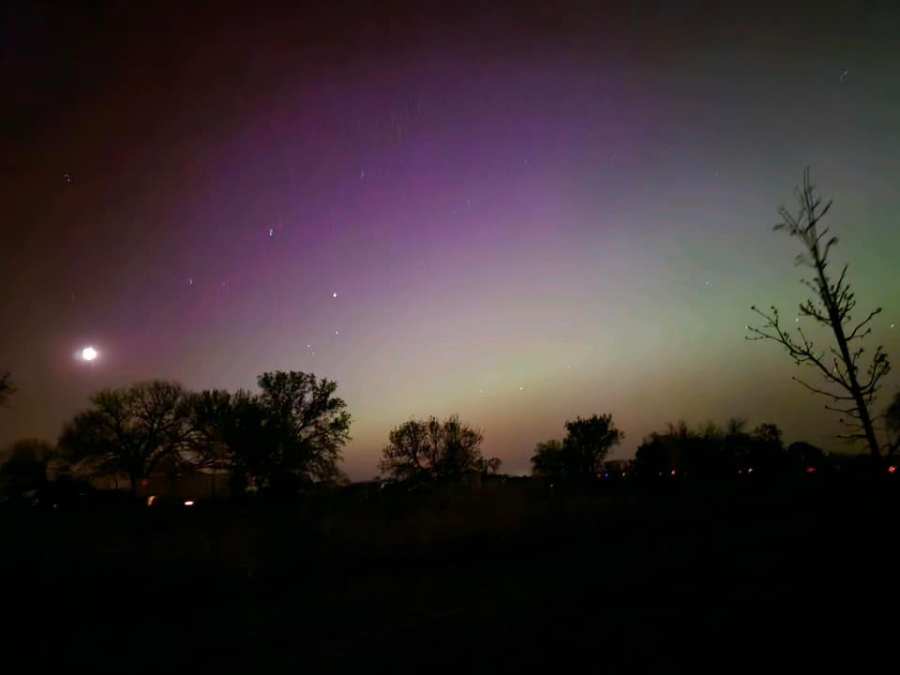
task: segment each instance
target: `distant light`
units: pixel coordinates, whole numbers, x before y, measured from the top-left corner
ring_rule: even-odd
[[[888,468],[888,473],[893,474],[895,474],[897,470],[897,467],[894,465],[890,465]]]
[[[672,469],[670,473],[671,473],[672,476],[675,476],[677,472],[676,471],[675,469]]]
[[[747,469],[748,473],[753,473],[753,470],[755,470],[751,467]]]
[[[153,505],[156,500],[156,496],[155,495],[151,495],[147,497],[147,505],[148,507]]]
[[[80,352],[80,358],[85,361],[90,362],[95,360],[99,357],[99,352],[92,346],[88,346],[83,348]]]
[[[805,470],[807,474],[812,474],[816,473],[816,468],[813,466],[807,466]]]
[[[332,295],[333,298],[337,298],[338,297],[338,293],[337,292],[333,292]]]
[[[193,506],[195,502],[192,500],[188,500],[184,501],[184,507],[189,507]]]

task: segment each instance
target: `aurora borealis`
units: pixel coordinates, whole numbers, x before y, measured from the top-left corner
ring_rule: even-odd
[[[752,6],[740,11],[703,3],[637,3],[603,9],[598,3],[464,10],[433,4],[261,12],[221,6],[190,12],[102,3],[88,12],[15,2],[4,18],[1,71],[13,104],[3,135],[0,295],[0,369],[9,368],[20,391],[0,418],[0,445],[27,435],[52,438],[95,389],[156,377],[174,379],[193,389],[250,387],[263,370],[299,369],[337,380],[354,419],[344,467],[353,478],[371,477],[390,428],[413,416],[458,414],[485,432],[485,453],[501,457],[506,473],[524,472],[535,442],[561,435],[564,419],[610,411],[627,436],[617,453],[627,456],[647,433],[681,417],[693,423],[736,416],[781,424],[787,437],[837,449],[837,422],[791,380],[791,361],[774,346],[743,341],[751,304],[778,304],[787,315],[804,296],[790,240],[771,232],[778,204],[792,205],[792,189],[807,164],[823,193],[836,199],[829,222],[842,238],[835,259],[849,262],[862,309],[884,306],[872,339],[900,359],[900,277],[900,181],[900,14],[890,3],[846,4],[810,16],[801,5],[785,14]],[[97,346],[102,357],[88,367],[71,356],[86,343]]]

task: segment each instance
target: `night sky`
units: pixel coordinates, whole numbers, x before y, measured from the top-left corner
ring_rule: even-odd
[[[390,428],[413,416],[458,414],[485,432],[484,454],[502,457],[506,473],[524,472],[536,441],[561,436],[564,419],[609,411],[628,436],[615,455],[629,456],[645,434],[681,417],[693,423],[738,416],[781,424],[789,441],[803,439],[837,450],[837,421],[790,379],[796,369],[775,345],[743,341],[753,304],[777,304],[791,318],[803,293],[792,240],[771,231],[779,204],[789,204],[805,164],[824,193],[836,199],[830,222],[842,237],[835,259],[849,261],[862,309],[884,305],[872,336],[900,359],[900,204],[900,13],[893,2],[847,2],[829,9],[722,8],[718,2],[534,4],[521,10],[459,9],[457,3],[327,3],[316,10],[262,11],[259,3],[190,10],[144,3],[93,3],[91,9],[13,1],[2,16],[0,67],[0,369],[9,368],[20,391],[0,414],[0,445],[27,435],[55,439],[63,423],[98,389],[161,376],[195,389],[252,387],[262,371],[293,368],[336,379],[355,421],[343,468],[355,479],[371,477]],[[89,343],[101,352],[91,365],[72,356]],[[900,379],[894,373],[885,390],[892,395]]]

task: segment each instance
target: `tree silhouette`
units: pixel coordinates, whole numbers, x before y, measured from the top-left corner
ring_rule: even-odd
[[[350,417],[343,400],[333,396],[337,384],[308,374],[295,372],[274,372],[262,374],[258,380],[263,391],[259,396],[243,390],[233,393],[220,390],[205,391],[191,396],[192,455],[197,466],[228,470],[234,491],[241,494],[251,482],[265,490],[290,493],[297,490],[300,483],[342,478],[338,465],[341,448],[349,438]]]
[[[232,393],[221,390],[208,390],[190,396],[191,440],[191,456],[196,466],[218,470],[228,470],[234,494],[243,493],[251,481],[260,482],[262,476],[267,475],[276,443],[266,422],[266,412],[257,397],[243,390]]]
[[[443,422],[433,416],[426,420],[409,420],[389,432],[389,444],[383,449],[379,470],[392,480],[401,481],[432,480],[455,481],[470,473],[493,473],[499,468],[500,460],[496,458],[483,458],[480,448],[483,438],[482,433],[460,421],[459,416],[453,415]]]
[[[891,436],[891,440],[888,449],[888,454],[892,456],[900,447],[900,392],[897,392],[884,414],[886,427]]]
[[[746,469],[752,468],[757,472],[772,474],[782,469],[787,464],[788,456],[784,448],[782,431],[775,423],[761,423],[753,431],[740,448],[739,458]]]
[[[6,404],[9,398],[16,390],[11,381],[11,373],[7,372],[0,373],[0,407]]]
[[[742,431],[746,423],[740,419],[730,420],[725,433],[713,422],[708,422],[696,431],[690,429],[685,421],[681,420],[674,424],[669,422],[664,433],[651,433],[636,450],[634,468],[638,477],[644,479],[673,478],[717,478],[735,475],[736,455],[748,435]]]
[[[727,420],[725,431],[727,436],[737,436],[743,434],[747,424],[747,420],[739,417],[734,417]]]
[[[761,441],[769,444],[775,447],[782,448],[782,444],[783,432],[775,423],[760,423],[753,432],[754,436]]]
[[[180,385],[163,381],[152,381],[123,388],[102,390],[91,397],[91,409],[78,414],[64,429],[59,444],[72,462],[86,462],[99,474],[125,473],[129,478],[132,495],[136,494],[140,481],[148,477],[161,463],[176,464],[185,461],[183,454],[187,449],[191,431],[187,395]]]
[[[825,453],[819,448],[807,442],[801,441],[797,441],[788,446],[786,453],[790,461],[798,471],[804,471],[811,467],[817,469],[824,468],[825,462]]]
[[[770,476],[786,466],[788,458],[783,446],[781,429],[773,423],[762,423],[749,433],[745,432],[746,420],[732,417],[723,429],[710,421],[692,431],[685,422],[669,423],[665,432],[650,434],[637,449],[634,465],[635,473],[642,479],[667,477],[718,479],[750,474]]]
[[[590,482],[599,476],[608,451],[624,438],[624,433],[616,428],[610,414],[575,419],[564,424],[568,434],[562,442],[553,440],[537,444],[531,460],[533,471],[536,475],[565,482],[576,483]]]
[[[334,481],[342,477],[338,464],[341,458],[341,449],[350,438],[349,431],[351,420],[346,403],[334,395],[338,384],[324,378],[319,379],[313,374],[294,371],[265,372],[257,378],[261,392],[257,400],[264,414],[263,424],[265,431],[264,463],[258,467],[261,478],[273,489],[281,485],[291,490],[298,480]],[[247,414],[257,414],[248,408]]]
[[[882,310],[877,308],[855,323],[852,316],[858,302],[847,278],[848,265],[844,265],[835,282],[829,274],[829,253],[838,240],[827,227],[821,228],[820,223],[832,205],[831,200],[824,204],[811,183],[808,168],[804,172],[802,186],[796,190],[799,206],[796,215],[783,206],[778,211],[782,219],[773,229],[783,230],[800,241],[804,252],[796,257],[795,264],[812,269],[812,278],[802,280],[814,295],[799,306],[800,316],[809,318],[832,331],[836,345],[826,349],[818,348],[803,327],[798,327],[796,336],[782,322],[778,309],[774,306],[767,312],[751,307],[765,322],[761,327],[750,327],[749,340],[771,340],[783,346],[796,364],[811,366],[823,377],[828,389],[821,389],[795,377],[796,381],[812,392],[832,399],[832,405],[826,405],[827,409],[840,413],[842,422],[850,432],[844,438],[865,441],[873,458],[877,461],[881,454],[870,411],[883,379],[890,369],[890,363],[881,345],[877,346],[867,368],[863,369],[861,360],[865,350],[861,343],[871,332],[871,322]]]
[[[45,484],[47,479],[47,465],[54,453],[54,447],[47,442],[37,439],[23,439],[12,444],[4,454],[6,458],[0,469],[0,483],[3,487],[3,492],[14,493],[19,493],[39,488]]]
[[[569,467],[565,457],[562,440],[552,439],[547,441],[537,442],[531,461],[533,474],[540,477],[565,481],[570,478],[567,471]]]

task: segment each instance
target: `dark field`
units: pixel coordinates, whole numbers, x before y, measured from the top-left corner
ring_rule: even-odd
[[[900,500],[895,484],[824,485],[802,481],[774,488],[725,486],[679,493],[552,496],[507,488],[492,494],[399,497],[334,495],[285,506],[199,504],[191,510],[96,508],[72,512],[6,511],[2,513],[5,633],[9,663],[25,661],[30,672],[41,665],[88,672],[307,671],[405,671],[694,672],[701,664],[718,672],[789,668],[793,671],[844,665],[855,673],[892,668],[897,645],[896,517]]]

